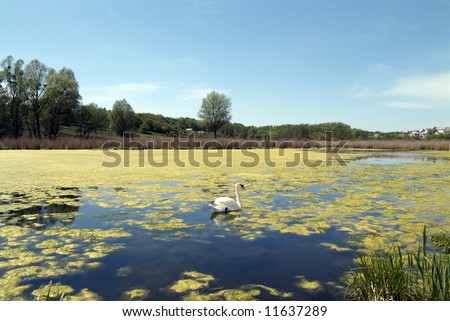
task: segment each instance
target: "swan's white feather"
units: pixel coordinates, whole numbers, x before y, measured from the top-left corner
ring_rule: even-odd
[[[214,204],[210,204],[210,206],[214,211],[215,212],[224,212],[239,211],[242,209],[239,205],[235,200],[228,197],[218,197],[214,202]]]
[[[214,202],[214,204],[218,205],[222,205],[226,206],[230,208],[240,208],[239,204],[233,199],[229,197],[218,197]]]
[[[225,213],[233,211],[240,211],[242,208],[240,202],[238,189],[245,189],[243,185],[239,183],[238,182],[235,186],[236,200],[233,199],[229,197],[220,197],[215,200],[214,203],[209,205],[212,208],[213,212],[221,213]]]
[[[222,205],[213,204],[209,204],[209,205],[214,213],[224,213],[228,212],[228,208],[226,206]]]

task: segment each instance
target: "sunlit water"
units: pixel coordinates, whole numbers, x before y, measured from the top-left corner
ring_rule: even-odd
[[[247,217],[249,213],[211,215],[208,203],[203,203],[198,210],[174,215],[170,218],[181,218],[188,225],[205,225],[200,229],[183,229],[189,236],[180,238],[173,235],[173,231],[155,231],[151,233],[137,226],[126,226],[125,230],[133,235],[120,241],[126,246],[104,258],[101,266],[88,272],[62,277],[60,281],[77,289],[87,288],[97,293],[105,300],[115,300],[120,299],[124,291],[134,288],[152,289],[149,299],[156,300],[179,300],[181,296],[168,290],[168,286],[178,279],[183,271],[199,271],[213,275],[216,279],[209,288],[201,291],[205,293],[219,289],[234,289],[247,284],[260,284],[295,294],[288,299],[301,300],[325,300],[342,299],[342,293],[333,287],[322,287],[320,291],[306,291],[295,286],[298,277],[303,275],[306,279],[339,284],[346,268],[350,267],[353,254],[349,252],[341,253],[324,247],[320,244],[326,242],[343,245],[348,235],[332,228],[323,233],[306,237],[265,230],[265,235],[250,242],[242,239],[237,229],[246,229],[245,223],[234,225],[236,217]],[[88,198],[83,196],[82,189],[79,196],[84,205],[78,208],[79,215],[71,222],[44,222],[48,225],[65,225],[71,228],[99,228],[104,229],[116,224],[122,225],[123,219],[146,220],[141,214],[149,212],[151,207],[138,210],[124,206],[114,210],[102,208]],[[276,205],[281,205],[285,200],[282,195],[272,198]],[[262,293],[259,299],[277,300],[277,297]],[[37,287],[55,278],[34,280]],[[332,200],[339,195],[331,194],[323,195],[324,199]],[[126,275],[117,275],[121,268],[127,271]],[[327,187],[318,185],[311,192]],[[40,209],[41,214],[47,213],[47,209]],[[113,200],[110,195],[104,202]],[[101,195],[103,189],[97,189]],[[164,197],[172,197],[169,193]]]
[[[367,208],[364,212],[353,215],[351,211],[341,216],[345,220],[358,220],[363,218],[368,222],[375,222],[373,231],[353,235],[340,226],[332,225],[309,235],[298,233],[282,233],[271,225],[254,227],[255,222],[251,220],[258,210],[253,207],[238,214],[223,214],[212,216],[207,202],[172,201],[169,206],[164,206],[164,201],[174,198],[177,193],[159,191],[158,198],[162,203],[136,207],[132,205],[121,204],[121,195],[136,193],[132,189],[94,186],[68,189],[61,197],[77,199],[82,206],[34,206],[29,209],[2,214],[2,221],[9,226],[31,227],[35,230],[41,232],[56,226],[65,226],[71,229],[109,229],[120,228],[132,236],[111,240],[103,240],[107,244],[119,243],[121,247],[96,260],[99,264],[93,268],[74,273],[32,279],[26,282],[34,289],[51,281],[69,285],[76,291],[87,288],[106,301],[124,299],[123,293],[132,289],[146,289],[150,292],[143,298],[149,300],[181,300],[187,293],[172,291],[171,286],[178,280],[183,279],[183,272],[194,271],[214,276],[214,280],[194,292],[201,294],[207,294],[229,289],[240,289],[248,285],[262,285],[290,295],[278,296],[268,291],[262,291],[256,298],[262,300],[344,300],[345,284],[342,279],[346,269],[353,267],[353,260],[358,250],[364,245],[361,240],[367,234],[379,232],[385,223],[377,222],[387,215],[382,208]],[[320,205],[332,205],[346,196],[346,189],[358,182],[345,176],[340,176],[331,184],[317,182],[301,190],[272,192],[271,196],[261,201],[258,206],[268,213],[260,217],[265,219],[269,216],[277,217],[277,211],[289,211],[304,205],[309,200],[301,197],[302,193],[315,194]],[[371,166],[399,166],[428,160],[416,155],[404,154],[400,156],[379,155],[352,161],[349,166],[361,170],[370,170]],[[373,196],[370,200],[376,202],[388,201],[399,207],[397,215],[409,214],[400,207],[409,202],[396,199],[395,194]],[[33,241],[37,243],[53,238],[40,232]],[[396,223],[398,217],[387,219],[386,226],[389,231]],[[190,184],[181,180],[164,183],[169,186]],[[318,286],[298,286],[303,281],[318,282]],[[149,213],[155,213],[157,229],[150,228],[155,217],[149,217]],[[249,189],[245,195],[247,199],[258,196]],[[83,247],[85,243],[75,238],[71,243]],[[286,227],[296,226],[295,220],[290,217]],[[120,203],[112,208],[100,206],[100,204]],[[64,254],[54,254],[55,261],[64,258]],[[343,251],[328,247],[323,244],[332,244]],[[5,265],[0,271],[0,275],[9,270]],[[173,222],[176,226],[165,227],[167,222]],[[53,211],[58,213],[57,217],[52,216]],[[7,262],[8,258],[1,258],[2,262]],[[154,184],[150,181],[141,184]],[[24,296],[32,299],[30,294]]]

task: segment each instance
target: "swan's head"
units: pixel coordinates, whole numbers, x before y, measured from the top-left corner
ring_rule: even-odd
[[[244,185],[241,183],[237,183],[236,186],[237,189],[240,190],[246,190]]]

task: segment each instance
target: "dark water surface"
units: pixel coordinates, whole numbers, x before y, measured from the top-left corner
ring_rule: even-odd
[[[351,266],[352,252],[337,252],[320,245],[324,242],[344,245],[347,234],[331,228],[324,233],[308,236],[301,236],[290,234],[283,234],[276,231],[265,231],[264,237],[250,241],[244,240],[232,230],[235,214],[221,214],[212,221],[208,204],[203,204],[200,210],[179,214],[187,224],[204,224],[204,229],[184,230],[192,236],[171,239],[172,231],[149,231],[138,226],[128,226],[124,229],[134,235],[130,238],[126,238],[121,242],[126,244],[126,248],[114,252],[102,259],[102,266],[83,274],[63,277],[64,284],[72,284],[81,289],[86,288],[97,293],[105,300],[119,300],[124,291],[133,288],[151,289],[150,300],[177,300],[181,296],[166,289],[185,271],[198,271],[202,273],[213,275],[216,279],[211,288],[215,291],[219,289],[234,289],[247,284],[262,284],[281,291],[294,293],[293,300],[329,300],[342,299],[342,293],[332,286],[324,287],[319,291],[303,290],[295,285],[298,276],[303,276],[307,279],[328,282],[341,283],[341,277],[347,267]],[[75,228],[105,228],[113,222],[120,222],[125,218],[141,220],[140,213],[146,212],[146,208],[139,210],[123,208],[113,211],[89,204],[89,199],[82,199],[86,205],[79,208],[80,216],[72,223]],[[130,273],[124,277],[117,276],[117,270],[124,267],[129,267]],[[269,300],[279,299],[272,296],[266,296]],[[241,212],[239,216],[246,216],[246,212]],[[207,288],[202,292],[207,293]]]

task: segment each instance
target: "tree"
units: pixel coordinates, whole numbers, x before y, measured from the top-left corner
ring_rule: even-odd
[[[203,121],[208,129],[213,131],[215,140],[217,137],[217,132],[224,124],[228,123],[231,119],[231,100],[226,95],[215,92],[217,91],[212,91],[203,99],[201,108],[198,113],[198,117]]]
[[[25,66],[24,73],[26,88],[26,97],[28,110],[26,114],[25,121],[31,137],[41,138],[41,115],[45,105],[42,104],[41,97],[46,87],[47,78],[49,73],[49,68],[44,64],[37,60],[33,60]]]
[[[13,56],[9,56],[1,62],[2,69],[0,72],[0,86],[2,90],[3,98],[3,107],[7,109],[6,113],[9,120],[9,136],[16,138],[20,137],[22,135],[23,127],[23,122],[22,118],[23,110],[23,104],[25,97],[25,88],[24,73],[23,69],[24,61],[20,59],[15,62]]]
[[[79,105],[81,97],[79,93],[79,87],[73,71],[68,68],[62,68],[60,71],[50,70],[45,91],[43,98],[44,103],[47,107],[47,112],[45,122],[45,135],[51,138],[56,138],[59,134],[61,126],[67,118],[71,116],[73,112]]]
[[[91,133],[103,129],[107,128],[108,124],[108,115],[106,109],[98,107],[95,103],[92,103],[88,105],[80,105],[76,107],[74,113],[75,119],[75,123],[78,131],[81,138],[89,139]]]
[[[135,126],[137,117],[133,109],[129,103],[125,99],[121,100],[117,100],[114,104],[112,110],[109,115],[110,123],[110,131],[117,135],[122,136],[124,132],[128,132],[133,130]]]
[[[7,108],[8,104],[8,99],[2,87],[0,87],[0,138],[4,137],[9,135],[11,131],[10,121]]]

